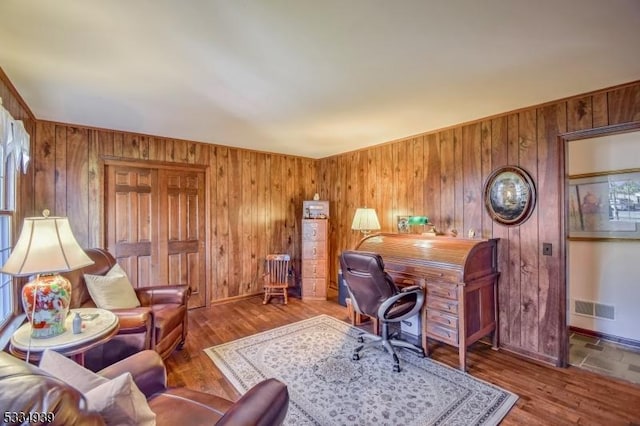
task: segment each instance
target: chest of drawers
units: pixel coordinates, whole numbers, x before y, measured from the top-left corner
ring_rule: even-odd
[[[326,300],[327,296],[328,276],[328,219],[302,219],[302,289],[301,293],[302,299],[313,300]]]

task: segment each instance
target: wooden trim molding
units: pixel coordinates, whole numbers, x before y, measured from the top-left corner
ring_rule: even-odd
[[[132,159],[121,157],[103,155],[102,158],[104,165],[115,166],[128,166],[146,168],[168,169],[179,170],[193,170],[195,169],[205,171],[209,169],[209,165],[189,164],[174,162],[152,160],[140,159]]]
[[[595,138],[596,137],[607,136],[640,130],[640,121],[633,121],[624,123],[595,128],[565,133],[557,135],[560,142],[568,142],[581,139]]]
[[[24,110],[26,112],[30,119],[34,120],[36,119],[33,113],[28,106],[8,77],[1,66],[0,68],[0,80],[6,87],[10,93],[14,96],[16,100],[19,104]]]
[[[640,341],[636,340],[613,335],[596,331],[570,326],[569,328],[570,332],[572,332],[596,338],[602,339],[616,343],[636,349],[640,350]]]

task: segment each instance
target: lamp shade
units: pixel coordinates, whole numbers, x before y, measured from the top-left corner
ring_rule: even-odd
[[[42,274],[71,271],[94,263],[79,245],[74,236],[67,218],[61,217],[44,217],[25,218],[20,236],[9,258],[2,268],[1,272],[16,276],[27,276],[35,274]]]
[[[359,230],[365,233],[374,230],[380,230],[380,225],[374,208],[364,208],[357,208],[353,221],[351,226],[352,230]]]

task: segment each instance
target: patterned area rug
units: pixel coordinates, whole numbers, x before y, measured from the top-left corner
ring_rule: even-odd
[[[422,358],[408,350],[398,349],[402,371],[398,373],[392,372],[392,357],[382,350],[370,349],[364,351],[359,361],[352,361],[352,350],[360,344],[356,340],[361,330],[327,315],[323,315],[206,349],[206,353],[241,394],[265,378],[275,377],[287,384],[290,395],[290,403],[285,425],[455,425],[498,424],[517,400],[517,395],[427,358]]]

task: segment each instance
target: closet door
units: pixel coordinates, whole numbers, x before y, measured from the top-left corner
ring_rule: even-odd
[[[200,307],[206,305],[205,290],[205,267],[206,263],[205,254],[205,173],[201,171],[167,170],[159,170],[160,212],[160,234],[159,255],[163,282],[174,284],[189,283],[192,291],[189,307]]]
[[[106,215],[105,219],[107,248],[114,256],[126,272],[134,287],[140,287],[157,283],[161,283],[157,262],[158,256],[158,231],[159,226],[158,203],[158,173],[156,169],[122,166],[106,166],[106,184],[105,190],[106,206]]]
[[[105,219],[107,248],[127,273],[134,287],[158,285],[187,284],[193,289],[189,304],[190,308],[206,306],[206,232],[205,219],[206,215],[205,174],[203,170],[190,170],[178,167],[155,167],[137,163],[136,166],[114,164],[105,166],[106,185],[105,189],[106,209]]]

